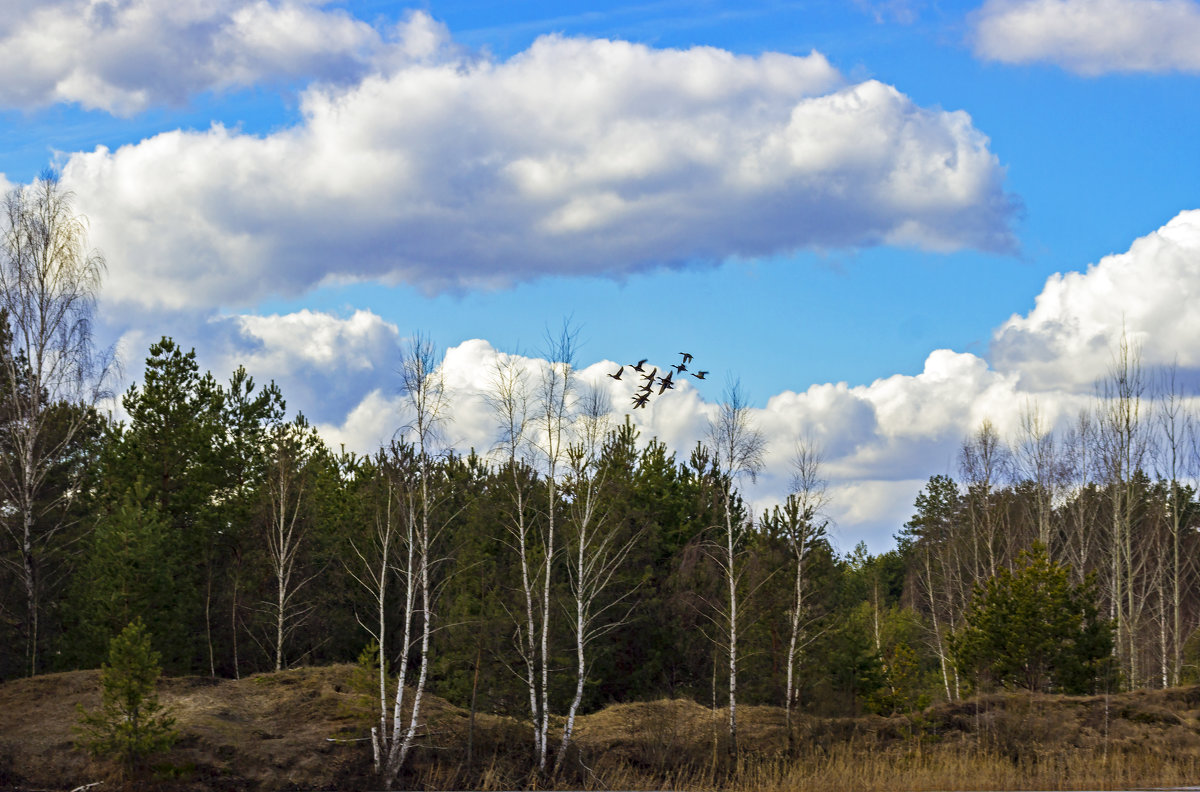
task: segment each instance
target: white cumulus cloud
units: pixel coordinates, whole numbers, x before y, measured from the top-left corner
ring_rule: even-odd
[[[974,16],[974,46],[977,56],[1010,63],[1049,62],[1086,76],[1111,72],[1200,72],[1200,4],[1192,0],[988,0]]]
[[[205,337],[204,363],[220,380],[241,364],[261,385],[272,379],[279,385],[291,411],[301,410],[313,421],[340,420],[360,407],[366,393],[396,394],[397,372],[403,340],[396,326],[369,311],[361,309],[346,317],[308,310],[288,314],[266,316],[250,314],[215,317],[200,331]]]
[[[989,356],[995,369],[1020,375],[1024,389],[1089,391],[1095,381],[1105,375],[1113,361],[1113,351],[1123,330],[1140,347],[1144,362],[1152,365],[1178,363],[1182,368],[1200,371],[1200,316],[1194,307],[1200,303],[1200,210],[1183,211],[1164,226],[1134,241],[1127,252],[1107,256],[1084,270],[1051,275],[1028,315],[1011,317],[994,332]]]
[[[897,244],[938,251],[963,247],[1009,251],[1014,200],[1003,188],[1003,170],[966,113],[919,106],[895,88],[875,81],[848,85],[821,54],[741,56],[708,47],[669,51],[627,42],[547,36],[507,61],[460,57],[451,46],[424,60],[409,60],[352,86],[311,87],[303,96],[301,123],[260,137],[217,125],[207,131],[168,131],[136,144],[71,155],[62,170],[112,267],[106,298],[172,309],[209,305],[247,305],[269,294],[295,295],[329,280],[406,281],[432,291],[505,284],[549,274],[621,274],[659,267],[786,252],[797,248]]]
[[[756,484],[742,483],[756,511],[781,501],[787,492],[797,442],[809,441],[821,448],[833,498],[829,514],[841,525],[836,535],[846,548],[864,538],[875,552],[886,548],[912,511],[913,498],[932,474],[957,473],[957,456],[963,440],[987,419],[1010,444],[1019,441],[1022,413],[1035,408],[1045,426],[1065,429],[1084,408],[1094,405],[1093,381],[1105,375],[1123,332],[1139,346],[1146,367],[1178,362],[1186,389],[1200,385],[1200,319],[1192,307],[1200,302],[1200,210],[1183,212],[1161,228],[1134,241],[1127,252],[1109,256],[1082,271],[1051,276],[1029,314],[1012,317],[997,328],[988,358],[944,349],[931,351],[920,374],[890,376],[867,385],[815,384],[802,391],[783,391],[749,412],[753,425],[767,437],[766,467]],[[606,378],[619,364],[600,360],[578,371],[580,381],[608,391],[616,424],[629,414],[645,441],[656,436],[684,460],[718,408],[719,392],[708,386],[699,391],[690,380],[651,401],[648,409],[632,409],[629,399],[635,385]],[[545,362],[534,356],[506,355],[479,338],[447,350],[444,369],[454,404],[446,439],[462,452],[472,447],[484,453],[494,445],[498,431],[486,399],[498,359],[513,360],[535,384]],[[390,435],[403,421],[402,400],[372,391],[341,425],[332,422],[322,428],[330,442],[354,443]]]
[[[440,39],[439,28],[424,14],[417,14],[393,31],[382,32],[321,0],[37,0],[21,0],[0,17],[0,72],[22,78],[0,81],[0,106],[29,108],[64,102],[125,116],[155,105],[185,103],[193,94],[299,81],[355,82],[382,63],[421,57],[437,47],[430,39]]]
[[[1015,378],[989,371],[985,362],[975,356],[942,350],[933,353],[921,375],[891,377],[866,386],[815,385],[803,392],[785,392],[770,399],[765,407],[750,409],[750,421],[767,439],[766,468],[756,483],[741,483],[757,511],[785,498],[797,443],[805,439],[823,450],[825,471],[838,498],[830,514],[848,525],[847,537],[868,537],[874,550],[884,549],[909,513],[914,495],[930,474],[953,471],[954,456],[962,438],[985,417],[992,417],[1001,428],[1015,427],[1020,401],[1014,397]],[[449,401],[442,438],[462,454],[472,448],[486,456],[498,444],[498,424],[489,402],[498,362],[509,361],[525,373],[532,395],[547,362],[541,358],[501,353],[484,340],[473,339],[446,350],[442,364]],[[640,431],[642,443],[657,437],[684,461],[696,443],[705,439],[709,419],[717,413],[719,393],[703,395],[688,381],[650,401],[646,409],[633,409],[629,399],[636,385],[606,377],[618,364],[600,360],[577,371],[579,387],[597,387],[607,394],[612,406],[611,425],[615,427],[629,416]],[[405,426],[407,410],[403,396],[374,388],[340,421],[327,421],[319,426],[328,442],[368,453]]]

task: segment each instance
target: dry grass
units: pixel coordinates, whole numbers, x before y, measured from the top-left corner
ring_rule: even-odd
[[[472,762],[467,763],[468,714],[435,697],[427,698],[428,729],[402,781],[403,788],[495,790],[525,788],[726,790],[732,792],[888,792],[895,790],[1129,789],[1195,783],[1200,777],[1200,687],[1096,697],[998,695],[932,708],[916,717],[798,718],[790,747],[781,710],[768,707],[740,708],[739,752],[734,760],[723,732],[726,715],[685,700],[617,704],[578,720],[576,745],[560,778],[550,781],[530,775],[530,728],[514,719],[488,715],[477,716]],[[160,697],[175,713],[182,740],[163,761],[157,788],[197,790],[371,789],[367,743],[330,741],[364,736],[370,714],[353,688],[353,667],[334,666],[260,675],[237,681],[184,678],[164,680]],[[90,670],[0,684],[0,788],[68,789],[101,776],[72,745],[77,703],[89,708],[98,704],[98,674]]]

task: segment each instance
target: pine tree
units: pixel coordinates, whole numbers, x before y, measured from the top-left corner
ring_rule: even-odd
[[[966,625],[952,637],[952,648],[960,671],[976,679],[982,678],[1007,687],[1019,687],[1036,691],[1057,691],[1076,694],[1089,692],[1107,680],[1113,644],[1113,625],[1098,614],[1094,581],[1089,578],[1082,586],[1070,584],[1070,568],[1050,561],[1043,545],[1035,541],[1032,550],[1020,553],[1017,570],[1001,568],[993,578],[978,586],[964,616]]]
[[[160,673],[159,654],[151,649],[150,637],[139,618],[130,623],[110,644],[109,661],[101,669],[101,707],[90,713],[80,708],[81,717],[78,729],[81,746],[94,756],[114,760],[124,778],[130,779],[140,775],[149,756],[169,749],[175,740],[174,719],[158,702],[156,688]]]

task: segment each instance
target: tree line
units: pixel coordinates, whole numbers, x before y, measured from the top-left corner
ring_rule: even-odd
[[[760,471],[765,443],[737,386],[730,387],[702,440],[684,458],[613,414],[602,392],[575,378],[573,334],[568,326],[547,339],[543,365],[500,355],[488,396],[498,447],[459,454],[441,446],[452,394],[429,339],[414,337],[396,364],[406,415],[390,443],[368,456],[329,447],[301,414],[289,415],[282,391],[239,368],[221,378],[201,370],[194,351],[167,337],[150,346],[142,380],[120,395],[124,422],[100,413],[112,358],[91,344],[90,324],[104,269],[64,191],[48,176],[7,196],[0,307],[0,522],[0,678],[101,665],[113,637],[139,618],[166,673],[234,677],[296,665],[358,661],[371,669],[377,713],[372,728],[376,768],[394,780],[419,730],[423,696],[433,692],[469,710],[512,714],[528,721],[532,761],[546,773],[569,752],[575,716],[611,702],[681,696],[727,710],[727,743],[736,751],[739,704],[769,704],[804,713],[901,712],[998,684],[1073,691],[1177,684],[1197,677],[1196,433],[1177,377],[1143,372],[1135,349],[1123,344],[1091,407],[1065,432],[1053,433],[1034,404],[1025,409],[1019,434],[1006,441],[989,421],[963,441],[957,476],[930,478],[892,552],[840,554],[828,538],[828,493],[818,448],[803,442],[795,448],[791,492],[781,504],[756,514],[739,492]],[[996,608],[1052,595],[1076,616],[1057,635],[1046,672],[1010,673],[982,661],[1007,623]]]

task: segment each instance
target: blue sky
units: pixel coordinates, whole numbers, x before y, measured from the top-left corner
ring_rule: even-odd
[[[422,330],[443,348],[462,388],[455,443],[487,447],[488,421],[476,399],[499,352],[536,362],[546,330],[569,317],[581,334],[578,365],[587,380],[644,356],[666,366],[684,349],[716,374],[637,413],[644,430],[686,450],[699,436],[728,376],[740,379],[773,446],[755,499],[766,505],[786,490],[788,456],[801,436],[824,445],[840,544],[886,549],[928,475],[954,471],[957,443],[985,417],[1012,433],[1031,404],[1061,427],[1086,400],[1124,321],[1148,359],[1200,369],[1199,334],[1181,306],[1200,286],[1200,157],[1199,3],[1194,0],[990,0],[983,2],[424,3],[218,0],[190,10],[164,0],[21,0],[0,26],[0,65],[14,78],[0,92],[0,171],[11,187],[29,182],[48,164],[60,168],[110,265],[100,316],[106,339],[120,344],[132,382],[149,343],[166,333],[196,350],[219,377],[241,362],[261,379],[273,378],[331,440],[368,450],[402,423],[393,359],[407,334]]]

